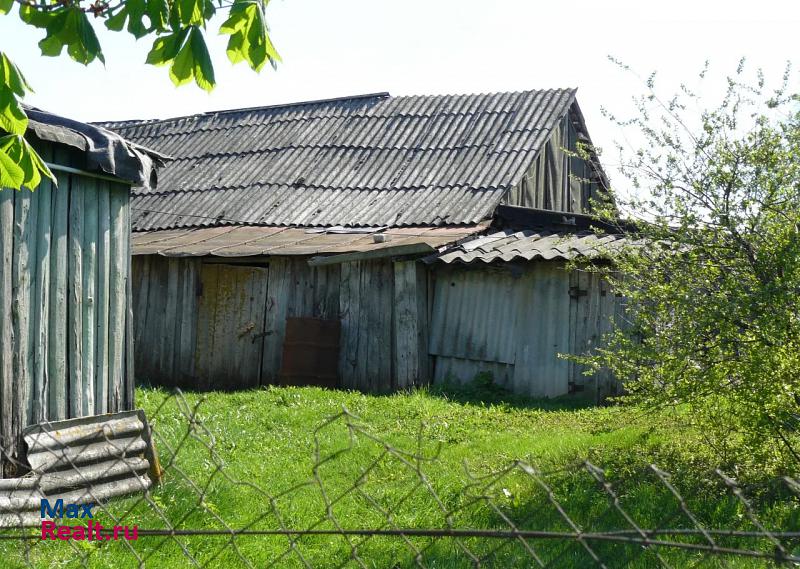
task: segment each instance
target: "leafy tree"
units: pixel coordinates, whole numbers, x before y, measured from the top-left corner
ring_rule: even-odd
[[[44,37],[38,44],[44,56],[60,56],[65,48],[70,58],[85,65],[97,60],[106,61],[94,28],[95,22],[102,22],[108,30],[130,34],[137,38],[152,37],[153,42],[145,63],[168,67],[169,77],[177,87],[193,81],[201,88],[208,91],[215,87],[214,71],[205,40],[206,28],[212,18],[222,11],[227,11],[227,18],[220,27],[220,33],[229,35],[227,54],[233,64],[243,61],[258,73],[267,62],[275,67],[280,58],[271,41],[264,12],[269,0],[145,0],[121,0],[117,3],[106,0],[63,0],[0,0],[0,15],[9,15],[15,3],[19,5],[18,15],[23,23],[43,30]],[[21,100],[31,89],[21,72],[4,53],[0,50],[0,187],[35,189],[44,174],[52,178],[49,169],[23,138],[28,122]]]
[[[634,191],[613,193],[617,206],[635,221],[630,244],[614,255],[614,267],[597,267],[628,300],[627,324],[618,326],[608,338],[608,345],[584,361],[594,368],[609,367],[625,385],[623,400],[656,407],[681,406],[715,449],[730,458],[734,449],[747,449],[746,461],[780,464],[787,458],[800,461],[797,445],[800,410],[800,115],[797,95],[788,92],[790,70],[777,90],[769,90],[760,71],[754,80],[746,80],[742,61],[720,104],[704,112],[701,98],[685,86],[674,98],[665,101],[656,95],[653,75],[647,82],[648,92],[636,100],[636,116],[626,121],[606,113],[637,142],[634,149],[620,146],[621,169]],[[600,204],[598,213],[608,221],[618,219],[620,211]]]

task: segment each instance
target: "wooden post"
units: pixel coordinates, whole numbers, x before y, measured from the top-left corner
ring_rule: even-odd
[[[8,463],[5,454],[6,450],[10,450],[14,441],[12,429],[13,366],[12,355],[15,351],[11,313],[12,283],[13,224],[15,192],[10,189],[0,189],[0,347],[0,415],[0,445],[2,445],[4,455],[0,464],[0,475],[6,476]]]

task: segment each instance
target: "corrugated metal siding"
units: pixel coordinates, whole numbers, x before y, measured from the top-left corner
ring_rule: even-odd
[[[611,320],[619,310],[620,299],[596,278],[582,273],[569,273],[561,262],[528,263],[520,277],[499,270],[446,268],[437,270],[431,326],[430,352],[435,358],[435,381],[456,380],[466,384],[482,371],[491,373],[496,383],[519,394],[536,397],[553,397],[567,394],[575,384],[606,393],[614,388],[612,378],[604,373],[594,379],[582,376],[580,367],[562,358],[558,354],[581,354],[599,345],[603,334],[610,330]]]
[[[455,270],[436,273],[433,310],[431,325],[430,353],[436,355],[513,364],[515,360],[515,327],[522,289],[519,285],[519,279],[506,272],[492,272]]]
[[[108,127],[133,140],[178,158],[159,173],[159,186],[155,191],[137,190],[134,200],[134,230],[144,230],[229,224],[381,226],[434,225],[474,223],[489,217],[506,192],[519,183],[554,129],[575,100],[575,91],[567,89],[457,96],[367,97],[214,113],[161,121],[104,123]]]

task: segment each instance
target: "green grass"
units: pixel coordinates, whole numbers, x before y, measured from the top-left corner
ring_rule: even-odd
[[[692,527],[676,500],[647,467],[651,461],[672,472],[674,482],[700,520],[709,527],[753,529],[740,505],[708,471],[720,462],[698,444],[698,434],[683,426],[680,412],[655,414],[635,408],[585,406],[574,400],[534,401],[512,397],[480,384],[469,389],[376,396],[311,388],[278,388],[236,393],[187,394],[180,400],[158,389],[139,389],[137,402],[151,418],[166,475],[163,485],[153,491],[149,502],[130,498],[114,501],[109,510],[117,516],[132,508],[125,521],[143,528],[165,528],[160,512],[179,528],[307,529],[385,527],[389,510],[395,527],[445,528],[449,522],[462,528],[507,529],[500,515],[508,516],[525,529],[569,531],[569,526],[539,482],[545,482],[570,519],[586,531],[631,528],[579,461],[587,458],[604,467],[625,511],[642,527]],[[239,536],[231,547],[228,537],[180,537],[198,563],[214,567],[243,567],[239,552],[255,567],[303,567],[303,559],[313,567],[359,566],[350,556],[358,537],[322,536],[302,537],[293,553],[285,536]],[[17,543],[5,545],[5,565],[136,567],[136,555],[145,558],[147,567],[192,567],[179,545],[172,538],[142,537],[135,543],[34,543],[27,553]],[[489,553],[502,542],[485,539],[417,538],[371,538],[356,548],[360,560],[368,567],[414,567],[412,548],[425,549],[423,566],[441,568],[473,566],[461,546],[486,559],[485,567],[533,567],[533,559],[520,542],[508,542],[494,554]],[[770,485],[755,485],[755,506],[765,522],[777,527],[800,527],[797,502]],[[530,541],[535,552],[555,567],[593,566],[589,553],[577,542]],[[592,542],[591,547],[611,567],[659,567],[654,553],[632,546]],[[763,561],[711,558],[675,550],[662,550],[660,554],[674,566],[761,567]],[[546,473],[533,478],[514,463],[521,460]],[[721,538],[722,546],[764,547],[750,542]],[[199,422],[190,430],[187,414],[196,408]],[[111,522],[109,511],[97,513],[101,523]],[[325,423],[346,408],[350,415]],[[488,496],[497,509],[490,508],[480,496]],[[326,517],[326,500],[334,504]]]

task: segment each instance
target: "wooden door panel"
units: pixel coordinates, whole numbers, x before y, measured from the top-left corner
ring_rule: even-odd
[[[202,266],[200,275],[202,294],[199,305],[196,358],[196,372],[201,382],[201,388],[226,390],[247,388],[259,385],[263,345],[268,272],[266,268],[208,263]]]

